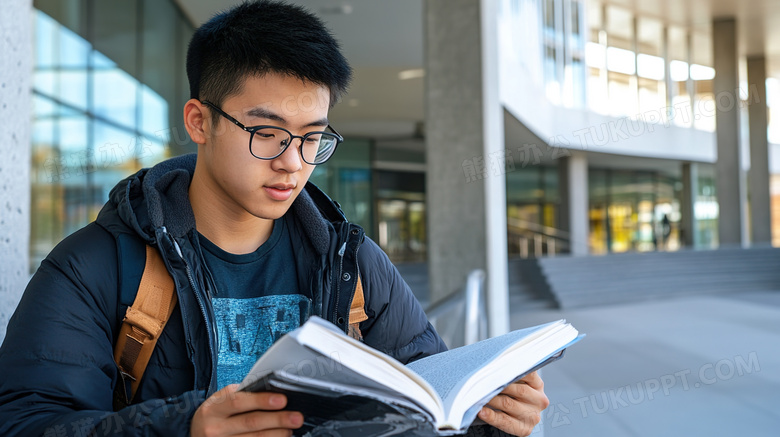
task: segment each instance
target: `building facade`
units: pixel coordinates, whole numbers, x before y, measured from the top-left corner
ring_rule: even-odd
[[[335,8],[300,0],[329,23],[356,69],[354,88],[332,112],[332,122],[347,138],[334,158],[312,176],[396,262],[428,262],[433,300],[451,292],[472,268],[488,268],[492,290],[506,289],[506,258],[716,248],[723,245],[780,244],[780,201],[780,126],[777,110],[778,81],[762,53],[745,53],[739,46],[743,16],[723,19],[712,1],[702,20],[691,19],[684,11],[665,11],[604,0],[452,0],[357,1]],[[188,38],[209,13],[232,2],[125,0],[12,1],[3,16],[3,33],[25,36],[3,66],[3,113],[30,114],[29,121],[3,116],[4,149],[15,140],[19,145],[0,156],[2,190],[3,272],[0,282],[0,323],[4,327],[27,279],[58,241],[94,219],[115,183],[130,173],[170,156],[196,151],[183,130],[181,110],[189,95],[184,66]]]

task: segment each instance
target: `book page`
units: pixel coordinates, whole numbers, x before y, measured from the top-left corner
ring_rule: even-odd
[[[426,380],[415,373],[396,360],[364,344],[341,333],[330,330],[305,329],[305,327],[287,335],[295,338],[302,344],[322,354],[336,356],[341,364],[370,379],[402,394],[408,399],[414,402],[424,409],[435,418],[437,422],[444,419],[444,410],[442,400]],[[317,329],[318,324],[329,323],[313,317],[306,323]]]
[[[493,362],[508,351],[522,348],[543,337],[551,331],[563,325],[563,320],[534,327],[514,331],[504,335],[431,356],[406,365],[429,382],[439,394],[444,402],[445,411],[448,417],[459,393],[466,383],[482,369]],[[472,406],[471,402],[480,402],[480,398],[457,399],[467,406],[461,405],[457,408],[461,414]],[[508,371],[514,375],[502,376],[507,382],[527,369],[513,368]],[[459,428],[463,425],[460,419],[447,421],[448,426]],[[490,387],[486,393],[492,392],[496,387]]]
[[[329,323],[317,317],[312,317],[303,326],[279,339],[256,363],[239,388],[243,390],[251,387],[254,391],[261,389],[255,384],[271,373],[282,370],[288,375],[296,376],[312,377],[324,382],[332,381],[336,383],[376,390],[378,386],[384,387],[378,391],[397,393],[399,398],[406,399],[416,404],[434,418],[436,422],[443,420],[444,412],[442,401],[432,387],[422,378],[394,359],[347,336]]]
[[[448,399],[474,372],[488,363],[512,346],[522,342],[527,342],[535,338],[534,334],[540,335],[543,329],[548,327],[552,324],[547,324],[536,327],[519,330],[497,337],[427,357],[409,364],[406,366],[429,382],[445,402],[445,406],[449,403]]]
[[[577,331],[569,324],[552,326],[531,342],[521,347],[509,347],[498,357],[473,373],[461,387],[456,397],[451,397],[453,403],[447,404],[451,420],[473,420],[473,417],[465,419],[465,412],[472,410],[473,404],[483,399],[486,403],[490,398],[484,398],[494,392],[495,387],[503,387],[514,381],[517,377],[547,360],[558,352],[579,340]]]

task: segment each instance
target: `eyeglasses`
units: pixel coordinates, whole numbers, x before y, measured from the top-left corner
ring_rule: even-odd
[[[300,153],[304,161],[311,165],[323,164],[333,155],[339,143],[343,142],[343,137],[330,126],[326,127],[333,132],[316,131],[307,133],[301,136],[294,135],[286,129],[280,127],[267,125],[251,126],[247,127],[212,103],[204,100],[200,103],[208,106],[243,130],[250,133],[249,148],[251,154],[256,158],[264,160],[274,159],[282,155],[293,142],[296,137],[301,139]]]

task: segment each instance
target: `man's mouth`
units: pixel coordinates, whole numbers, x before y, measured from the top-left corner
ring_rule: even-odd
[[[289,199],[295,187],[294,185],[290,184],[275,184],[277,185],[265,186],[263,187],[272,199],[282,201]]]

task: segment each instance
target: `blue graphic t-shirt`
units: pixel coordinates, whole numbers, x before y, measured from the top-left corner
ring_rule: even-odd
[[[239,255],[228,253],[200,235],[200,240],[206,263],[214,279],[216,287],[212,300],[217,324],[219,349],[217,366],[218,388],[240,382],[249,371],[254,363],[279,337],[301,325],[311,313],[311,301],[298,290],[297,275],[289,232],[283,219],[275,220],[271,237],[253,253]]]

